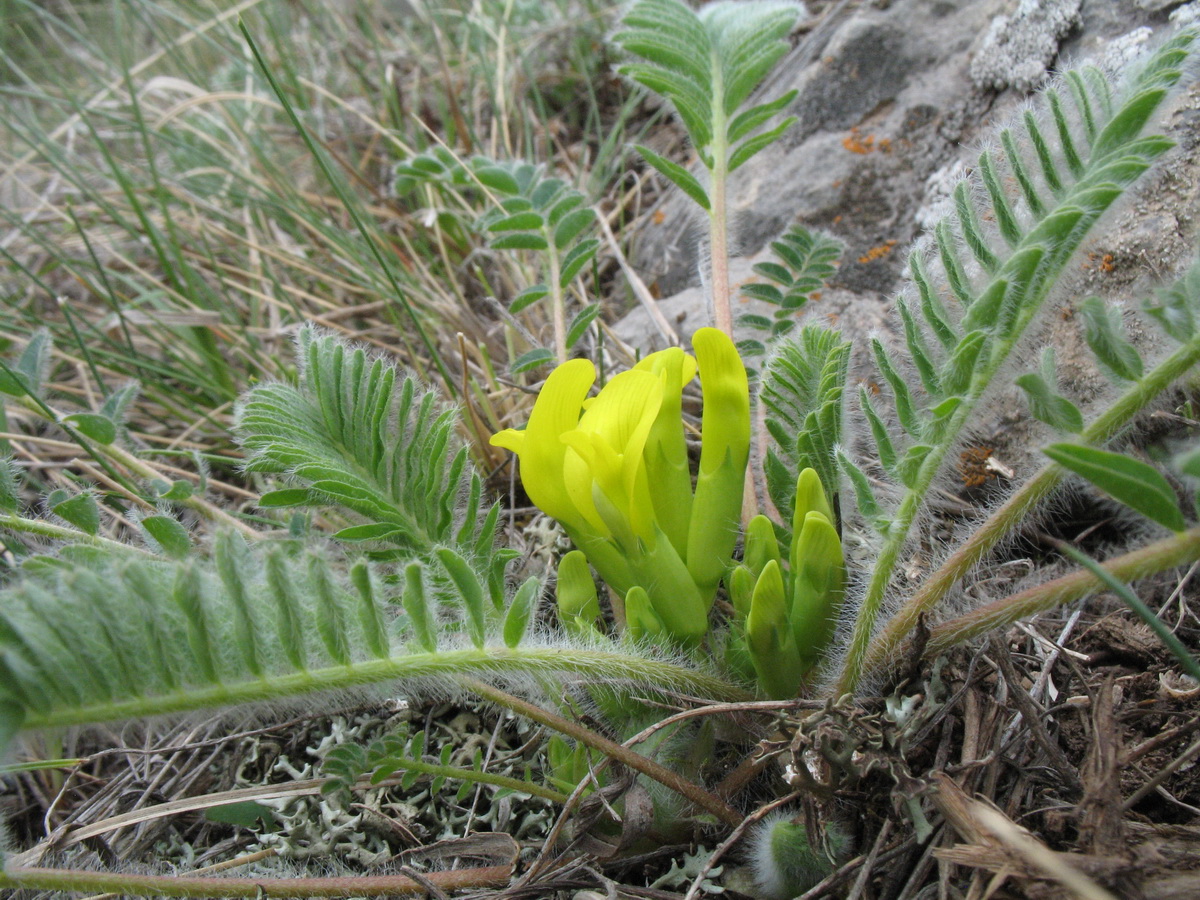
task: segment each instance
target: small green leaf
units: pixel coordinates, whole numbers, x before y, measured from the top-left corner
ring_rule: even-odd
[[[305,488],[290,488],[271,491],[261,495],[257,504],[259,508],[286,508],[300,506],[314,505],[316,501],[309,490]]]
[[[836,454],[836,458],[842,470],[849,479],[853,488],[860,513],[866,518],[878,523],[882,516],[882,511],[876,499],[869,480],[863,471],[842,451],[838,450]]]
[[[573,241],[595,220],[595,213],[589,206],[568,213],[557,226],[554,232],[554,244],[557,249],[561,250],[565,248]]]
[[[599,246],[599,239],[590,238],[582,241],[575,246],[564,256],[561,265],[559,282],[561,287],[565,289],[581,270],[592,258]]]
[[[489,223],[486,227],[487,231],[496,232],[519,231],[534,231],[542,228],[545,223],[541,214],[531,211],[527,211],[499,219]]]
[[[268,807],[254,801],[243,801],[206,808],[204,815],[205,819],[212,822],[234,825],[249,829],[258,829],[271,826],[274,822],[273,811]]]
[[[520,193],[520,188],[512,173],[505,169],[494,165],[487,165],[476,169],[474,173],[478,181],[486,187],[503,194],[511,195]]]
[[[918,483],[918,477],[922,465],[933,447],[923,444],[918,444],[909,448],[897,465],[897,474],[902,484],[909,488],[914,488]]]
[[[348,542],[356,542],[385,540],[391,536],[403,532],[403,529],[392,523],[371,523],[353,526],[340,530],[333,535],[335,539]]]
[[[193,489],[191,483],[182,479],[171,482],[166,482],[160,479],[155,479],[153,486],[158,500],[179,501],[188,500],[193,494]]]
[[[547,240],[539,234],[516,232],[518,233],[507,234],[490,242],[490,246],[495,249],[538,250],[546,250],[549,246]]]
[[[531,202],[539,209],[544,209],[555,201],[560,195],[566,186],[564,180],[557,178],[548,178],[539,182],[530,195]]]
[[[368,650],[376,659],[386,659],[390,654],[390,644],[379,605],[376,599],[374,581],[370,568],[366,562],[360,560],[351,567],[350,574],[351,581],[359,597],[358,618]]]
[[[463,557],[450,548],[437,548],[435,554],[457,589],[467,613],[467,630],[473,644],[478,648],[482,648],[486,637],[485,598],[483,586],[478,576]]]
[[[424,585],[423,568],[420,562],[412,562],[405,568],[405,585],[401,603],[411,622],[417,643],[423,651],[431,653],[436,652],[437,648],[436,620]]]
[[[566,338],[566,344],[568,349],[574,346],[601,311],[600,305],[594,303],[588,305],[576,315],[570,324]]]
[[[757,136],[748,139],[735,149],[728,162],[728,171],[732,173],[762,150],[774,143],[781,137],[783,133],[798,121],[795,117],[789,117],[774,128]]]
[[[1137,349],[1126,339],[1119,309],[1111,308],[1098,297],[1089,297],[1079,308],[1084,321],[1086,341],[1100,362],[1119,378],[1131,381],[1139,379],[1143,372],[1143,362]]]
[[[745,296],[778,306],[783,302],[783,294],[777,288],[772,285],[762,284],[746,284],[741,287],[741,293]]]
[[[98,411],[102,415],[107,417],[115,423],[121,423],[125,421],[127,411],[129,406],[139,393],[141,386],[138,381],[131,381],[106,396]]]
[[[793,89],[773,101],[755,106],[739,114],[729,123],[727,131],[727,141],[731,144],[736,142],[756,129],[793,102],[798,94],[797,90]]]
[[[519,196],[514,196],[503,199],[500,203],[498,207],[506,213],[513,214],[529,211],[533,209],[533,205],[527,197]]]
[[[0,511],[11,513],[18,509],[18,481],[15,467],[11,458],[0,456]]]
[[[518,313],[532,305],[546,296],[549,292],[546,284],[535,284],[523,290],[514,297],[509,307],[509,311],[514,314]]]
[[[117,436],[116,425],[106,416],[93,413],[75,413],[65,417],[63,421],[72,426],[86,437],[104,445],[111,445]]]
[[[165,555],[178,559],[186,557],[191,550],[191,542],[187,529],[175,519],[168,516],[156,515],[143,518],[140,523],[142,528],[159,547]]]
[[[550,350],[543,348],[536,348],[519,356],[513,363],[510,370],[514,374],[519,374],[531,370],[554,360],[554,355]]]
[[[96,535],[98,531],[100,522],[99,509],[95,499],[90,493],[82,493],[54,505],[51,510],[60,517],[89,535]]]
[[[506,646],[516,649],[524,638],[531,620],[535,605],[541,593],[541,581],[535,577],[530,577],[521,586],[516,593],[505,617],[503,627],[503,636]]]
[[[647,162],[677,186],[706,211],[710,211],[710,203],[707,193],[694,176],[681,166],[655,153],[645,146],[636,144],[635,148]]]
[[[33,334],[18,359],[15,368],[23,377],[23,383],[33,394],[40,394],[45,377],[49,368],[52,345],[49,332],[46,328],[41,328]]]
[[[1175,532],[1183,531],[1186,527],[1174,492],[1164,477],[1150,465],[1126,455],[1068,443],[1059,443],[1046,448],[1043,452],[1057,463],[1083,477],[1104,492],[1156,522]]]
[[[553,205],[547,213],[547,220],[551,227],[557,227],[564,217],[582,204],[584,199],[582,195],[576,191],[572,191]]]
[[[1040,373],[1028,373],[1015,379],[1015,383],[1025,392],[1029,405],[1031,415],[1036,419],[1056,429],[1072,433],[1079,433],[1083,427],[1083,420],[1081,412],[1073,402],[1057,393]]]

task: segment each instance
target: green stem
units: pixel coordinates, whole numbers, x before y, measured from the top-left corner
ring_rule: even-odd
[[[1106,587],[1106,582],[1089,571],[1078,571],[1002,599],[993,601],[965,615],[937,626],[932,630],[925,648],[925,656],[934,656],[952,646],[975,637],[992,629],[1006,626],[1021,619],[1073,601]],[[1189,564],[1200,558],[1200,528],[1194,528],[1117,557],[1102,564],[1102,568],[1114,578],[1126,583],[1166,570]]]
[[[1008,285],[1022,293],[1008,302],[1016,304],[1019,312],[1011,327],[987,349],[987,363],[974,374],[961,404],[946,425],[937,432],[937,440],[918,472],[914,485],[907,490],[889,527],[855,623],[849,649],[836,682],[835,697],[854,692],[866,668],[868,651],[871,646],[880,609],[893,576],[895,564],[917,514],[948,450],[956,441],[983,395],[987,391],[1045,302],[1059,275],[1085,235],[1109,204],[1088,211],[1088,218],[1075,226],[1070,235],[1055,246],[1034,277],[1024,284]],[[1013,261],[1044,239],[1039,228],[1034,227],[1023,238],[1008,259]],[[1075,202],[1075,191],[1086,191],[1089,184],[1085,175],[1061,201],[1055,211],[1069,207]],[[976,296],[983,297],[998,280],[1008,282],[1016,275],[1002,266],[990,285]],[[993,321],[991,328],[1000,327]]]
[[[711,813],[726,824],[735,827],[741,824],[744,816],[721,799],[658,763],[598,734],[571,720],[473,679],[461,679],[465,686],[487,699],[557,731],[655,780]]]
[[[748,699],[743,691],[722,680],[673,663],[599,650],[581,650],[553,647],[522,649],[487,647],[424,653],[361,661],[350,665],[296,672],[230,684],[207,685],[148,697],[75,706],[28,716],[22,727],[37,729],[137,718],[276,699],[323,691],[334,691],[402,679],[510,673],[568,672],[595,681],[627,680],[695,694],[713,699]]]
[[[868,672],[884,665],[915,627],[922,616],[931,612],[954,586],[1024,519],[1027,514],[1059,484],[1066,473],[1059,465],[1051,463],[1041,469],[986,520],[930,577],[889,621],[883,631],[870,645],[865,657],[864,667]],[[1195,339],[1171,354],[1131,387],[1087,427],[1080,435],[1080,443],[1094,446],[1103,444],[1123,428],[1153,400],[1200,361],[1200,339]]]
[[[710,205],[710,271],[714,326],[734,340],[729,281],[727,190],[729,148],[727,141],[727,126],[724,108],[724,94],[721,63],[715,46],[712,51],[713,90],[712,99],[712,141],[710,148],[713,163],[711,174],[709,195]]]
[[[560,804],[567,802],[569,797],[561,792],[524,780],[482,771],[464,769],[452,766],[428,763],[422,760],[407,758],[397,758],[388,763],[389,768],[393,765],[402,770],[413,771],[434,777],[442,777],[453,780],[486,784],[542,798]]]
[[[0,872],[0,887],[22,889],[85,893],[111,892],[124,896],[160,896],[205,898],[244,897],[328,897],[414,895],[428,893],[426,886],[404,875],[331,877],[317,878],[221,877],[174,875],[146,875],[43,868],[19,868]],[[506,887],[513,871],[509,866],[490,867],[426,873],[422,878],[445,891]]]
[[[142,555],[154,559],[155,555],[134,545],[109,539],[67,527],[56,525],[41,519],[31,519],[13,514],[0,514],[0,526],[15,531],[33,534],[57,540],[88,544],[116,553]]]
[[[554,234],[548,226],[543,228],[543,234],[548,244],[549,269],[549,287],[551,296],[552,312],[556,358],[560,364],[567,361],[566,322],[564,291],[560,283],[560,259],[554,243]]]

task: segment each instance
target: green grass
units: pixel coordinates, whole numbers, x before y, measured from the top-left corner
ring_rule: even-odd
[[[427,194],[415,204],[390,195],[393,163],[440,140],[457,153],[544,160],[597,201],[618,190],[637,102],[608,75],[603,40],[612,8],[590,2],[499,2],[431,8],[377,0],[332,4],[309,0],[245,0],[239,4],[138,0],[49,4],[6,0],[0,18],[8,27],[0,64],[0,272],[6,300],[0,312],[0,335],[21,343],[40,327],[49,327],[56,349],[51,373],[53,386],[86,402],[136,378],[143,387],[133,420],[151,443],[181,432],[200,450],[225,451],[234,398],[254,381],[288,375],[292,329],[308,319],[392,354],[453,397],[465,386],[482,424],[471,437],[479,458],[492,460],[482,432],[522,418],[525,401],[496,382],[511,356],[529,348],[521,336],[498,326],[493,297],[505,301],[529,283],[534,267],[516,254],[491,254],[465,224],[484,212],[458,197]],[[238,26],[241,17],[279,89],[326,161],[336,183],[327,178],[252,56]],[[534,316],[524,323],[537,337],[548,324]]]

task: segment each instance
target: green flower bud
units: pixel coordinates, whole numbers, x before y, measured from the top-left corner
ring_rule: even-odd
[[[735,611],[737,621],[744,622],[749,614],[751,606],[751,601],[757,579],[751,569],[744,565],[736,566],[727,578],[727,585],[731,601]]]
[[[704,400],[700,463],[688,536],[687,566],[702,593],[713,594],[728,565],[738,534],[746,467],[749,453],[750,425],[748,381],[744,365],[729,337],[714,328],[703,328],[694,333],[693,342],[698,360]]]
[[[594,629],[601,612],[595,585],[587,559],[581,551],[573,550],[564,555],[559,564],[556,591],[557,608],[560,621],[568,630],[578,633]]]
[[[783,699],[795,696],[807,667],[803,663],[796,651],[787,611],[788,604],[782,572],[778,563],[772,559],[766,565],[755,586],[746,623],[746,635],[747,647],[760,685],[765,693],[772,698]]]
[[[642,587],[634,586],[625,597],[626,630],[633,640],[640,642],[644,640],[653,642],[661,637],[665,631],[665,627],[653,609],[648,595]]]
[[[760,575],[768,561],[773,560],[780,562],[779,544],[776,538],[774,527],[770,520],[765,515],[758,515],[752,519],[746,531],[743,559],[744,563],[756,577]]]
[[[833,635],[844,595],[845,569],[841,542],[831,522],[820,512],[809,512],[793,541],[792,593],[790,615],[794,644],[800,656],[808,666],[813,665],[827,646]]]

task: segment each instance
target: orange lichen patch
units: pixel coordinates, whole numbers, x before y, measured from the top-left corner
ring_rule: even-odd
[[[857,154],[864,155],[871,153],[875,148],[875,140],[874,135],[861,136],[857,127],[851,129],[849,135],[842,139],[842,143],[843,147],[850,152]]]
[[[878,143],[878,147],[881,152],[890,153],[892,148],[892,143],[890,139],[886,138],[881,138]]]
[[[1081,265],[1082,269],[1089,270],[1094,268],[1098,271],[1106,274],[1115,271],[1115,260],[1113,254],[1109,253],[1100,254],[1095,252],[1089,252],[1086,259]]]
[[[666,213],[660,209],[653,212],[651,219],[653,224],[660,225],[666,220]]]
[[[960,455],[959,471],[965,486],[969,488],[980,487],[990,480],[997,477],[998,473],[991,463],[993,448],[981,445],[964,450]]]
[[[897,240],[888,240],[882,244],[871,248],[864,254],[858,258],[858,262],[862,264],[868,263],[886,256],[891,252],[897,243]]]
[[[822,296],[822,292],[816,291],[809,295],[809,302],[816,302],[820,300]]]
[[[840,213],[833,218],[832,223],[835,224],[839,224],[842,220],[843,217]]]

